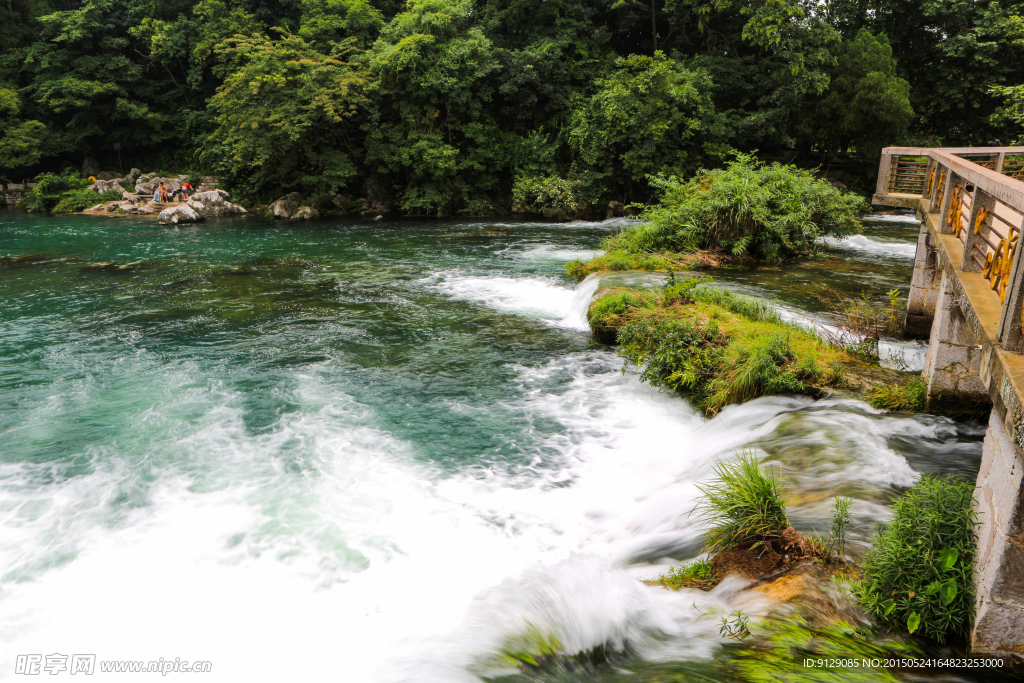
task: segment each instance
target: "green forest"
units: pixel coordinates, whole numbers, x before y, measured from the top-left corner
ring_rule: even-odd
[[[517,204],[553,206],[571,211],[609,201],[646,202],[666,177],[690,178],[698,169],[720,167],[738,152],[825,168],[839,158],[868,186],[883,145],[973,145],[1016,141],[1024,130],[1024,3],[965,0],[254,0],[0,0],[0,178],[15,181],[97,159],[105,169],[175,169],[216,174],[238,197],[252,202],[295,191],[311,197],[361,196],[408,215],[497,215]]]

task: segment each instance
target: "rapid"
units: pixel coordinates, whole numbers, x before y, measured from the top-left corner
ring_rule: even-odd
[[[854,498],[851,552],[858,556],[895,495],[926,472],[976,475],[984,426],[927,415],[883,414],[851,396],[762,398],[705,420],[680,397],[647,387],[611,349],[590,342],[585,316],[597,279],[576,285],[563,274],[565,260],[590,257],[623,221],[559,224],[443,221],[277,223],[229,218],[172,230],[144,220],[84,216],[44,218],[0,211],[0,257],[33,256],[0,263],[0,680],[10,679],[18,653],[94,653],[102,660],[211,660],[210,681],[470,682],[514,672],[500,652],[533,630],[551,634],[568,653],[604,646],[646,663],[708,660],[724,642],[708,612],[761,614],[771,606],[727,582],[710,594],[668,591],[642,582],[700,554],[700,523],[688,513],[717,461],[754,447],[780,472],[796,528],[826,533],[834,495]],[[918,224],[905,217],[880,217],[859,237],[824,244],[824,259],[788,267],[716,273],[716,285],[774,299],[787,312],[827,325],[820,287],[879,298],[909,285]],[[909,368],[917,365],[921,346],[887,340]]]

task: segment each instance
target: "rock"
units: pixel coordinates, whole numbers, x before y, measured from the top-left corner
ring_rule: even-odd
[[[607,206],[606,219],[618,217],[624,217],[626,214],[626,208],[623,203],[615,201],[610,201]]]
[[[154,212],[154,210],[148,206],[134,206],[126,211],[127,213],[135,215],[152,215]]]
[[[94,176],[100,181],[107,181],[116,179],[121,177],[119,174],[112,171],[104,171]]]
[[[141,175],[141,171],[136,168],[132,168],[129,173],[125,176],[125,180],[129,187],[133,187]]]
[[[563,209],[558,209],[550,207],[543,207],[541,212],[545,219],[558,221],[562,222],[571,220],[571,218],[567,212]]]
[[[303,200],[301,193],[293,192],[274,201],[269,208],[270,212],[274,218],[285,219],[292,218],[294,214],[302,204]]]
[[[248,213],[244,208],[229,201],[230,194],[224,190],[217,189],[194,194],[188,201],[188,205],[205,216],[219,216],[241,214]]]
[[[291,215],[291,219],[296,220],[306,220],[319,218],[319,212],[309,206],[301,206]]]
[[[385,202],[378,200],[361,199],[360,204],[361,208],[360,213],[365,216],[371,217],[372,216],[381,215],[390,213],[391,209]]]
[[[125,189],[122,193],[123,200],[128,201],[132,203],[137,203],[139,196]]]
[[[83,162],[81,169],[82,178],[94,177],[98,177],[102,171],[98,162],[94,159],[90,157],[86,157]]]
[[[176,190],[180,189],[187,176],[182,175],[174,178],[166,177],[153,177],[146,180],[147,176],[142,176],[136,184],[134,189],[136,194],[153,196],[162,181],[167,184],[169,195]]]
[[[380,221],[383,219],[383,215],[378,215],[373,218],[373,221]]]
[[[277,199],[270,207],[270,212],[274,218],[282,219],[286,219],[290,218],[295,208],[292,203],[284,199]]]
[[[204,219],[204,216],[196,211],[188,204],[181,204],[162,210],[158,218],[160,224],[170,224],[191,223],[198,222]]]
[[[98,193],[100,193],[112,190],[122,190],[127,189],[124,179],[118,178],[111,179],[99,179],[87,188]]]

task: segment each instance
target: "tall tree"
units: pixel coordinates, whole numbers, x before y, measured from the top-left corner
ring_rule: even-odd
[[[345,59],[354,49],[350,40],[337,43],[329,56],[315,50],[300,37],[285,33],[277,41],[262,35],[230,38],[218,47],[227,77],[210,102],[217,126],[208,141],[210,159],[233,177],[249,196],[258,196],[283,186],[311,194],[338,192],[358,173],[360,150],[356,117],[365,101],[366,74],[362,68]]]

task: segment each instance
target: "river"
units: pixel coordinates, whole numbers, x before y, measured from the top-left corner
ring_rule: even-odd
[[[833,495],[855,498],[851,550],[857,556],[895,495],[926,471],[976,475],[984,426],[927,415],[886,415],[853,398],[762,398],[705,421],[680,398],[643,385],[610,349],[591,343],[583,317],[590,294],[564,276],[563,262],[590,254],[623,222],[555,224],[445,221],[272,223],[249,217],[171,229],[133,218],[39,217],[0,211],[0,256],[39,255],[0,268],[0,680],[10,679],[17,654],[90,653],[102,660],[208,660],[210,681],[476,681],[508,670],[495,663],[503,646],[535,628],[550,634],[569,652],[605,645],[642,662],[702,662],[722,647],[717,621],[698,618],[707,609],[762,611],[767,607],[728,587],[710,595],[668,591],[641,583],[699,552],[699,523],[687,514],[716,460],[751,446],[762,449],[779,472],[799,530],[826,532]],[[819,285],[878,297],[909,284],[917,225],[904,217],[879,217],[862,236],[827,246],[825,258],[793,268],[721,272],[717,284],[773,298],[793,314],[823,321]]]

